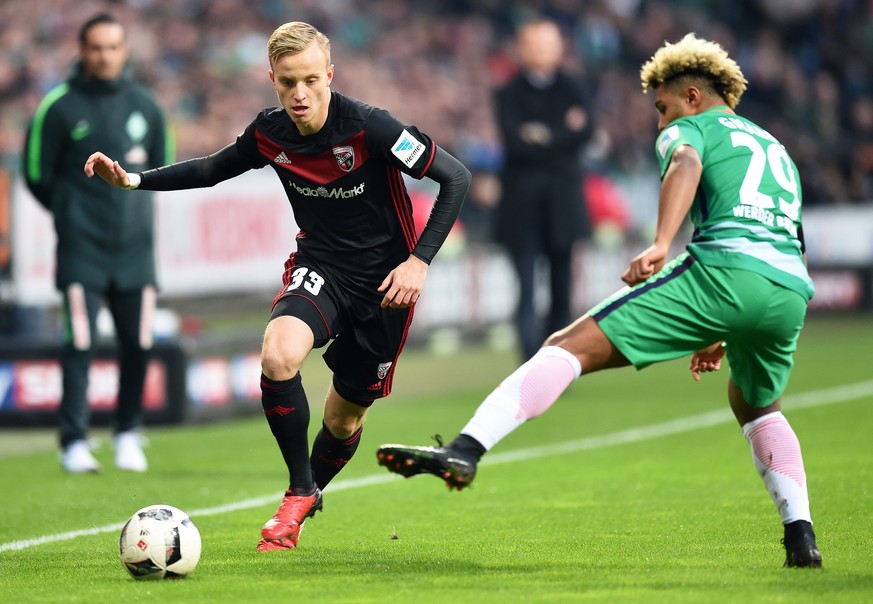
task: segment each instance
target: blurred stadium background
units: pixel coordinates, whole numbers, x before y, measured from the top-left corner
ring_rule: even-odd
[[[514,73],[512,35],[517,22],[538,13],[559,21],[569,42],[566,64],[590,92],[597,134],[581,159],[589,171],[583,186],[595,225],[594,237],[578,247],[573,303],[579,312],[620,286],[618,275],[655,226],[659,178],[653,150],[657,118],[650,98],[640,92],[638,68],[664,40],[677,40],[690,31],[721,42],[738,60],[751,84],[738,110],[780,138],[798,164],[802,178],[808,251],[818,289],[813,310],[854,313],[869,326],[873,281],[873,4],[859,0],[444,0],[438,3],[397,0],[5,0],[0,5],[0,390],[0,423],[42,422],[59,395],[60,369],[48,363],[59,338],[53,277],[53,231],[50,217],[29,196],[19,178],[25,126],[45,93],[63,80],[77,55],[76,34],[82,21],[97,11],[111,11],[127,26],[133,71],[157,96],[176,132],[178,160],[208,154],[231,142],[261,108],[277,104],[267,77],[266,39],[277,25],[290,20],[310,21],[331,37],[336,74],[333,88],[387,109],[403,121],[416,124],[471,168],[475,179],[458,228],[432,267],[409,347],[428,345],[434,353],[448,353],[476,340],[509,350],[516,285],[507,261],[490,240],[488,225],[500,192],[496,177],[502,154],[493,119],[490,93]],[[296,230],[288,204],[272,173],[260,171],[212,189],[159,195],[160,350],[150,377],[153,418],[175,420],[181,416],[166,409],[169,398],[183,398],[191,408],[228,411],[257,399],[258,346],[264,323]],[[113,363],[96,365],[92,401],[97,409],[112,404]],[[409,183],[422,226],[435,191],[428,180]]]

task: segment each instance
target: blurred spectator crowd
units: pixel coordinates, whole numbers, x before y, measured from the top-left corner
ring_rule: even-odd
[[[517,22],[537,13],[557,20],[572,43],[566,61],[589,90],[598,132],[584,159],[592,172],[615,182],[633,213],[655,216],[658,178],[653,149],[657,119],[651,97],[641,93],[638,69],[665,40],[676,41],[689,31],[720,42],[739,62],[751,84],[738,109],[782,140],[800,167],[806,205],[862,202],[873,197],[873,2],[858,0],[473,0],[167,0],[4,0],[0,7],[0,159],[7,170],[17,171],[26,125],[43,95],[64,79],[77,53],[77,31],[84,19],[99,11],[111,11],[127,26],[134,74],[154,91],[174,124],[179,160],[207,154],[232,141],[261,108],[278,104],[267,76],[266,39],[277,25],[290,20],[310,21],[331,37],[336,71],[334,88],[391,111],[402,121],[415,124],[464,161],[480,178],[473,187],[471,212],[494,203],[497,193],[489,176],[500,167],[501,151],[492,115],[491,91],[514,73],[512,37]]]

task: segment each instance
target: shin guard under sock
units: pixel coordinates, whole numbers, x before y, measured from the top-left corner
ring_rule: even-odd
[[[310,461],[313,479],[319,489],[324,489],[327,485],[342,469],[351,459],[357,449],[360,441],[363,425],[347,439],[339,439],[332,435],[326,425],[322,422],[322,428],[314,439]]]
[[[269,425],[282,454],[289,472],[289,490],[295,495],[309,495],[314,487],[309,459],[308,430],[310,412],[299,371],[292,379],[278,381],[272,380],[261,374],[262,406]]]
[[[460,432],[471,437],[488,450],[523,423],[544,413],[573,381],[581,375],[582,370],[579,360],[572,354],[559,346],[545,346],[509,376],[480,404],[473,417]]]
[[[799,442],[787,419],[778,411],[763,416],[745,424],[742,428],[745,436],[751,447],[755,467],[782,518],[783,525],[799,520],[811,521],[810,508],[805,471]]]

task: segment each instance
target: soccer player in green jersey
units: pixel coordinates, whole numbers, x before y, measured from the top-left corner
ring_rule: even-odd
[[[805,471],[799,441],[779,407],[793,364],[793,353],[814,288],[806,270],[801,222],[801,189],[797,169],[783,146],[769,133],[733,112],[748,84],[739,67],[718,44],[688,35],[676,44],[665,43],[641,69],[642,89],[654,92],[660,132],[655,146],[662,174],[657,230],[653,244],[632,260],[621,279],[629,286],[602,302],[567,327],[551,335],[536,355],[510,375],[484,400],[457,438],[444,447],[381,446],[378,452],[379,463],[404,476],[428,472],[444,479],[450,487],[460,489],[472,482],[480,457],[516,428],[546,411],[569,385],[583,373],[630,365],[639,368],[691,354],[690,370],[695,381],[704,373],[718,370],[725,354],[730,364],[728,400],[750,446],[754,464],[776,506],[784,525],[785,567],[821,567],[821,559],[812,526]],[[696,228],[685,252],[667,263],[668,250],[686,214]]]

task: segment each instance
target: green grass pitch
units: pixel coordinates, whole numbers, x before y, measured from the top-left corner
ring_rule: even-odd
[[[324,511],[308,521],[297,551],[257,553],[260,525],[273,513],[288,476],[264,419],[255,417],[226,423],[149,429],[151,470],[143,476],[115,471],[107,442],[97,454],[105,469],[99,476],[67,476],[60,471],[52,433],[0,431],[0,599],[4,602],[330,602],[415,603],[480,602],[873,602],[873,316],[845,318],[809,318],[783,409],[801,440],[824,569],[819,571],[784,569],[779,518],[754,470],[748,446],[726,408],[726,369],[693,383],[685,359],[640,371],[623,369],[587,376],[576,382],[547,414],[516,431],[486,456],[472,489],[450,493],[435,477],[396,478],[375,464],[375,448],[384,441],[426,445],[434,433],[452,438],[488,391],[516,365],[510,354],[468,349],[444,359],[411,350],[400,360],[394,394],[371,410],[358,454],[326,492]],[[204,549],[197,571],[182,581],[135,582],[120,565],[117,549],[119,527],[138,507],[165,502],[189,512],[201,531]],[[303,373],[315,419],[328,378],[316,354]]]

